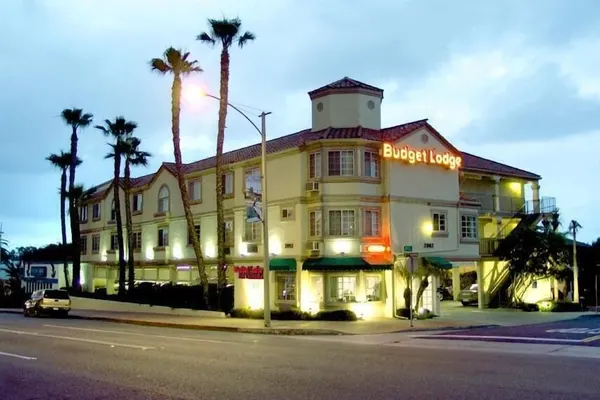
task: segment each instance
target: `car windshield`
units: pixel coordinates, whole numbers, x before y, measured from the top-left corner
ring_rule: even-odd
[[[44,293],[44,298],[59,299],[67,300],[69,297],[68,292],[64,290],[46,290]]]
[[[473,291],[477,290],[478,286],[478,284],[472,284],[470,288],[470,290],[475,290]]]

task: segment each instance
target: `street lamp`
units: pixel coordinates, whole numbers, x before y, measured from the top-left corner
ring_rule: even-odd
[[[247,115],[234,105],[227,103],[227,105],[243,116],[257,131],[261,137],[261,186],[262,214],[261,218],[263,226],[263,252],[264,264],[263,268],[264,304],[264,327],[271,327],[270,292],[270,260],[269,245],[268,222],[267,182],[266,151],[266,116],[272,112],[262,112],[259,116],[261,119],[261,128],[258,127]],[[219,97],[203,92],[202,95],[220,101]]]

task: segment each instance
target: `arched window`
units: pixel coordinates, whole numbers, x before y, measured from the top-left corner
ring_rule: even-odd
[[[113,199],[111,203],[111,221],[115,221],[116,219],[116,209],[115,200]]]
[[[169,210],[169,202],[170,204],[169,195],[169,191],[168,187],[165,185],[160,188],[158,196],[158,212],[161,213],[168,212]]]

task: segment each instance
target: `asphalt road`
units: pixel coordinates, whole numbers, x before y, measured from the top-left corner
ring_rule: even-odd
[[[0,314],[0,396],[1,400],[54,399],[200,399],[204,400],[251,399],[437,399],[596,399],[600,398],[600,382],[596,379],[599,360],[545,356],[498,354],[463,351],[353,344],[270,336],[164,329],[80,320],[36,319]]]
[[[482,329],[480,328],[464,330],[453,332],[447,332],[436,335],[427,335],[426,338],[435,339],[469,340],[503,342],[542,344],[562,344],[576,346],[583,346],[600,347],[600,315],[596,315],[592,314],[569,320],[538,324],[530,324],[518,326],[508,326]]]

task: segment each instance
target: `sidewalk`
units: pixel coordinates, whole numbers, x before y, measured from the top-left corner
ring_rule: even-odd
[[[379,334],[414,331],[444,330],[472,328],[482,325],[474,325],[445,318],[437,318],[426,320],[415,320],[411,329],[409,320],[383,319],[351,322],[319,321],[272,321],[271,328],[265,328],[263,320],[252,320],[248,319],[177,316],[160,314],[106,311],[75,311],[70,314],[70,318],[160,327],[200,330],[263,334],[296,335],[356,335]],[[20,309],[0,309],[0,313],[23,314]]]

